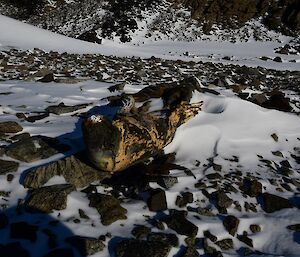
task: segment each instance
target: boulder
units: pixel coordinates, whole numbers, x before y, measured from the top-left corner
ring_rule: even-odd
[[[2,160],[0,158],[0,175],[4,175],[8,173],[15,172],[18,170],[19,164],[18,162]]]
[[[225,228],[229,233],[230,235],[234,236],[236,234],[240,220],[239,222],[239,219],[232,215],[229,215],[225,217],[223,221],[223,224]]]
[[[263,208],[265,212],[270,213],[281,210],[287,208],[292,208],[292,205],[289,200],[279,196],[268,193],[263,193],[262,196],[263,200],[263,204],[262,208]]]
[[[17,133],[23,130],[23,129],[17,122],[11,121],[7,121],[5,122],[0,122],[0,134],[5,133]]]
[[[167,202],[166,198],[165,191],[161,189],[154,189],[149,191],[150,195],[150,196],[147,202],[148,207],[150,211],[158,212],[159,211],[163,211],[167,209]]]
[[[52,113],[58,115],[59,115],[76,111],[84,108],[87,107],[87,104],[83,104],[71,106],[65,105],[63,102],[57,105],[48,106],[46,109],[47,112]]]

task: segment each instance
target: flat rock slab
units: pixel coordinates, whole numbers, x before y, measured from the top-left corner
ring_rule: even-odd
[[[124,240],[118,243],[115,248],[116,257],[167,257],[171,249],[171,245],[164,242],[160,242],[154,241],[150,242],[146,241],[131,239],[127,239],[129,240]]]
[[[84,108],[88,106],[87,104],[83,104],[72,106],[68,106],[63,103],[60,103],[60,104],[47,107],[46,110],[47,112],[52,113],[58,115],[59,115],[76,111]]]
[[[15,172],[18,170],[19,164],[19,163],[12,161],[0,160],[0,175],[4,175],[8,173]]]
[[[23,130],[23,129],[17,122],[11,121],[8,121],[4,122],[0,122],[0,133],[17,133]]]
[[[67,197],[71,192],[76,190],[76,188],[72,185],[66,184],[62,184],[60,185],[56,185],[43,187],[35,190],[31,192],[29,197],[26,201],[25,204],[26,208],[27,208],[34,211],[39,211],[43,212],[48,213],[52,212],[52,210],[62,210],[66,208],[67,204]]]
[[[102,180],[106,178],[110,177],[110,173],[98,170],[89,164],[89,161],[85,157],[83,153],[78,153],[78,154],[71,156],[65,158],[60,160],[34,169],[27,173],[24,178],[23,185],[28,188],[38,188],[45,184],[46,182],[54,176],[63,176],[68,184],[74,185],[77,188],[82,188],[87,186],[91,183],[97,180]]]
[[[96,193],[91,195],[90,194],[89,200],[90,198],[90,202],[89,206],[92,207],[96,208],[99,213],[101,216],[101,221],[103,225],[109,225],[118,220],[123,220],[128,218],[126,216],[127,210],[120,205],[120,201],[114,197],[110,195],[100,194],[101,193]]]
[[[40,136],[35,136],[28,138],[24,139],[10,145],[6,153],[9,157],[25,162],[29,163],[43,159],[46,159],[60,152],[63,152],[69,150],[67,145],[59,144],[58,140],[51,138]]]

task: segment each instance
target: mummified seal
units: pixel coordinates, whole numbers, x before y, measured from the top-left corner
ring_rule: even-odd
[[[191,104],[189,103],[194,90],[198,90],[198,84],[191,85],[188,81],[183,81],[178,84],[174,83],[157,86],[151,86],[143,89],[135,94],[118,97],[114,97],[110,99],[112,104],[123,99],[126,108],[122,108],[122,112],[116,114],[114,118],[110,120],[103,115],[97,114],[91,116],[84,121],[82,126],[84,139],[90,159],[97,168],[110,172],[114,172],[121,171],[136,163],[147,159],[161,152],[163,148],[171,142],[178,127],[196,115],[201,110],[202,102]],[[160,111],[149,112],[149,100],[155,98],[161,98],[163,102],[163,107]],[[139,102],[140,107],[136,109],[137,102]]]

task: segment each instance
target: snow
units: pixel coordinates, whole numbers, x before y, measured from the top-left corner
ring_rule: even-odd
[[[153,56],[160,58],[177,60],[178,59],[185,60],[217,62],[223,63],[245,65],[255,67],[259,66],[269,68],[281,70],[300,70],[300,63],[299,55],[286,56],[274,53],[274,49],[283,45],[288,42],[292,38],[281,36],[281,42],[274,41],[268,42],[257,42],[253,41],[232,43],[228,41],[222,41],[213,37],[209,40],[197,40],[192,42],[164,40],[152,41],[146,41],[142,43],[123,44],[110,40],[103,40],[103,44],[100,45],[70,38],[29,25],[2,15],[0,15],[0,49],[16,48],[21,49],[32,49],[36,47],[48,51],[54,51],[84,54],[82,53],[98,53],[106,55],[125,56],[137,56],[145,58],[149,58]],[[283,60],[282,64],[271,60],[265,61],[258,59],[262,56],[266,56],[272,59],[276,56],[280,56]],[[230,60],[224,60],[223,57],[230,57]],[[294,59],[296,62],[289,62]],[[143,39],[137,39],[139,42]]]

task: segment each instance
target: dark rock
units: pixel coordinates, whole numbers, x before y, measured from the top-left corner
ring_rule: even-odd
[[[292,208],[292,206],[289,200],[269,193],[263,193],[262,196],[263,200],[263,204],[262,208],[263,208],[265,212],[270,213],[286,208]]]
[[[44,165],[32,170],[26,174],[24,178],[23,185],[28,188],[38,188],[45,184],[48,180],[54,176],[62,176],[65,178],[66,182],[73,185],[77,188],[82,188],[87,186],[91,183],[97,180],[102,180],[105,178],[111,177],[109,173],[98,170],[93,167],[82,153],[77,154],[49,164]]]
[[[47,74],[40,79],[36,80],[39,82],[47,83],[55,81],[54,80],[54,75],[53,73],[49,73]]]
[[[222,170],[222,166],[218,164],[213,163],[213,169],[216,171],[220,172]]]
[[[32,162],[48,158],[62,151],[63,150],[67,150],[65,145],[59,144],[57,140],[51,138],[39,136],[35,136],[20,141],[15,143],[11,144],[6,152],[7,155],[12,158],[29,163]]]
[[[190,247],[186,247],[183,251],[183,254],[179,256],[182,257],[199,257],[200,255],[195,247],[189,246]]]
[[[38,226],[27,224],[29,223],[23,222],[16,222],[18,223],[14,223],[10,224],[10,238],[13,239],[24,240],[28,240],[32,242],[35,242],[37,238],[37,234]]]
[[[2,213],[0,213],[0,229],[3,229],[4,228],[8,225],[9,221],[9,220],[6,214]]]
[[[9,161],[3,160],[0,159],[0,175],[4,175],[11,172],[16,172],[18,170],[19,164],[19,163],[13,161]]]
[[[79,251],[82,256],[87,256],[92,255],[103,250],[105,246],[103,242],[99,239],[87,237],[75,236],[74,236],[67,238],[65,241],[71,245]]]
[[[222,179],[222,176],[218,173],[212,173],[205,176],[210,180],[218,180]]]
[[[183,211],[173,210],[168,211],[170,212],[169,216],[166,217],[161,220],[164,221],[170,229],[172,229],[181,235],[185,235],[191,237],[196,236],[198,231],[198,227],[186,219],[187,213],[188,212]]]
[[[227,238],[229,239],[224,239],[216,242],[215,244],[219,246],[222,250],[228,250],[233,249],[234,246],[233,241],[231,238]]]
[[[257,197],[261,192],[262,194],[262,184],[256,180],[244,179],[243,184],[243,189],[244,193],[250,196],[251,197]]]
[[[101,216],[101,221],[103,225],[109,225],[118,220],[123,220],[128,218],[126,216],[127,210],[120,205],[120,201],[114,197],[110,195],[100,194],[101,193],[96,193],[89,196],[90,203],[89,206],[92,207],[96,208],[99,213]]]
[[[0,134],[3,133],[17,133],[23,130],[23,129],[17,122],[11,121],[7,121],[5,122],[0,122]]]
[[[282,62],[282,61],[281,57],[277,56],[272,60],[275,62]]]
[[[175,185],[177,182],[178,184],[178,179],[177,177],[167,176],[163,176],[159,178],[157,182],[159,185],[167,189],[169,189]]]
[[[65,105],[64,103],[59,103],[61,104],[50,106],[49,105],[46,109],[47,112],[52,113],[58,115],[59,115],[76,111],[84,108],[87,107],[87,104],[83,104],[72,106]]]
[[[84,211],[85,210],[80,209],[78,210],[80,218],[85,219],[90,219],[86,214]]]
[[[4,245],[0,244],[0,249],[1,257],[30,257],[30,255],[27,250],[23,248],[20,242],[14,242]]]
[[[216,199],[216,203],[218,208],[227,208],[231,206],[233,202],[233,200],[227,196],[225,192],[221,191],[219,191],[215,192],[212,196]]]
[[[211,208],[204,208],[198,207],[196,210],[196,211],[199,215],[208,216],[214,216],[214,213],[213,213]]]
[[[12,182],[14,178],[14,175],[12,174],[7,174],[7,176],[6,177],[8,182]]]
[[[163,242],[167,244],[169,244],[174,247],[178,247],[179,243],[179,240],[176,234],[168,233],[157,233],[151,232],[153,233],[149,233],[147,237],[147,241],[152,242],[152,241]]]
[[[257,233],[261,232],[261,227],[259,225],[255,224],[251,224],[250,227],[251,232],[253,233]]]
[[[150,194],[150,196],[147,202],[148,207],[150,211],[159,212],[157,211],[162,211],[167,209],[167,202],[166,198],[165,191],[161,189],[154,189],[149,192]]]
[[[207,230],[203,232],[204,237],[208,238],[210,241],[215,242],[217,241],[217,237],[214,235],[208,230]]]
[[[132,235],[137,239],[145,239],[151,231],[151,229],[150,228],[145,226],[140,225],[135,227],[134,227],[132,231],[131,232]]]
[[[60,185],[55,185],[43,187],[34,190],[30,193],[29,197],[25,202],[25,206],[30,209],[34,211],[39,211],[49,213],[53,210],[62,210],[66,208],[67,204],[67,197],[69,193],[76,190],[74,186],[72,185],[67,184],[64,184]]]
[[[245,234],[241,235],[237,235],[237,239],[249,246],[252,247],[253,247],[253,242],[251,238],[250,238]]]
[[[177,196],[176,201],[176,205],[180,207],[185,207],[188,203],[192,203],[193,201],[193,194],[189,192],[184,192],[183,194],[182,192],[182,196]]]
[[[288,112],[292,110],[292,108],[290,105],[290,99],[285,97],[284,93],[278,91],[274,91],[276,92],[273,92],[269,99],[270,100],[265,101],[261,106],[269,109],[276,109],[276,110]]]
[[[210,257],[221,257],[223,256],[221,252],[216,250],[214,247],[208,245],[208,243],[206,239],[204,239],[203,243],[204,253]]]
[[[168,244],[163,242],[153,241],[151,242],[132,239],[128,239],[122,241],[118,243],[117,244],[115,248],[116,257],[167,257],[171,249],[171,245]]]
[[[85,32],[78,36],[77,39],[93,43],[101,44],[102,43],[102,39],[98,37],[97,32],[93,29],[90,30]]]
[[[125,88],[123,87],[127,84],[124,82],[122,83],[120,83],[109,87],[108,89],[110,92],[121,91]]]
[[[24,140],[25,139],[30,138],[30,134],[26,132],[27,133],[18,134],[10,138],[11,140],[16,141]]]
[[[274,133],[270,136],[275,140],[273,141],[278,142],[278,135],[275,133]]]
[[[70,248],[59,248],[61,249],[56,249],[43,256],[44,257],[74,257],[73,250]]]
[[[287,226],[288,229],[291,230],[298,232],[300,232],[300,224],[295,224]]]
[[[230,215],[229,215],[225,217],[223,221],[223,224],[225,228],[229,233],[229,235],[230,233],[233,237],[237,231],[239,223],[239,219],[234,216]]]

